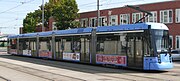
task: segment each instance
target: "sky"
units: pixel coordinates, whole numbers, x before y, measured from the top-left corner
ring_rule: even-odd
[[[32,12],[35,10],[39,9],[39,6],[42,5],[42,0],[0,0],[0,33],[5,34],[19,34],[19,28],[22,27],[23,27],[23,20],[26,16],[27,13]],[[99,0],[100,2],[100,10],[105,9],[111,8],[120,7],[127,5],[133,5],[144,4],[157,2],[170,1],[172,0]],[[84,12],[93,11],[97,9],[97,0],[76,0],[77,4],[78,4],[79,12]],[[48,2],[50,0],[44,0],[44,2]]]

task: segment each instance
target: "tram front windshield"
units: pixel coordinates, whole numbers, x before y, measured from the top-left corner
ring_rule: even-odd
[[[168,45],[169,35],[167,30],[154,30],[155,35],[154,38],[155,36],[155,41],[157,52],[161,53],[164,52],[168,52],[168,48],[169,46]]]

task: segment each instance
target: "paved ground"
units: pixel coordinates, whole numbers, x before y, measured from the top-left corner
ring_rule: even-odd
[[[80,64],[75,64],[66,62],[54,61],[40,59],[23,57],[7,55],[5,52],[0,52],[0,81],[180,81],[180,60],[178,63],[178,61],[174,63],[175,68],[170,70],[158,72],[149,72],[130,70],[126,69],[114,68],[108,68],[97,66],[86,65]]]

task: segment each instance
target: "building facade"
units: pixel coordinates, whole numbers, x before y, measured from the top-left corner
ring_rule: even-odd
[[[135,5],[137,6],[144,10],[151,12],[153,15],[143,20],[142,22],[152,22],[163,23],[167,25],[170,31],[170,38],[172,42],[172,48],[175,49],[180,49],[180,5],[180,1],[166,1],[168,2],[150,3],[152,4]],[[130,24],[135,22],[141,18],[146,14],[130,8],[126,7],[118,7],[120,8],[115,8],[103,10],[100,10],[99,26],[109,26],[126,24]],[[97,25],[97,11],[93,11],[89,12],[86,12],[80,13],[80,17],[79,20],[81,24],[81,27],[96,27]]]

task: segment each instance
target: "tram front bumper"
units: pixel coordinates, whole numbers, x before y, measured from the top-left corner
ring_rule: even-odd
[[[150,63],[150,65],[149,69],[152,70],[159,70],[172,69],[173,67],[173,63],[171,62],[172,63],[168,62],[164,62],[160,63]]]

